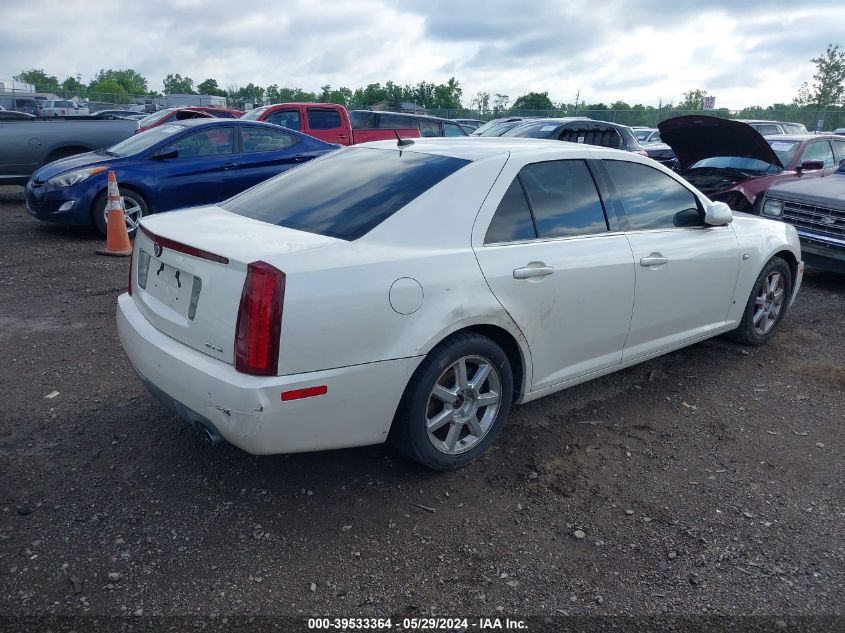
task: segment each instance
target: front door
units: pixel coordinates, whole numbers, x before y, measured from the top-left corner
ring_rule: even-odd
[[[159,186],[159,210],[163,211],[223,201],[238,192],[237,175],[237,159],[234,128],[229,126],[209,126],[180,137],[167,145],[180,150],[177,158],[156,161],[156,179]]]
[[[630,245],[623,234],[611,231],[591,172],[584,160],[556,160],[529,164],[523,167],[504,193],[495,198],[492,190],[488,204],[498,204],[489,226],[475,228],[484,232],[483,244],[474,249],[483,273],[493,293],[524,334],[530,348],[532,364],[532,392],[621,363],[623,345],[629,329],[634,298],[634,265]]]
[[[705,336],[724,326],[732,301],[739,268],[739,247],[732,226],[708,227],[703,224],[703,211],[695,195],[683,184],[658,169],[642,164],[619,160],[605,160],[604,165],[613,183],[618,200],[624,211],[624,228],[633,253],[636,273],[636,296],[630,332],[624,348],[623,360],[628,361]]]

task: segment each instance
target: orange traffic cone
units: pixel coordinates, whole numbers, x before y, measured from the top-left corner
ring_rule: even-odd
[[[115,256],[128,256],[132,254],[132,247],[130,243],[125,218],[125,212],[119,192],[115,175],[113,171],[108,171],[108,178],[107,229],[106,249],[97,250],[96,254]]]

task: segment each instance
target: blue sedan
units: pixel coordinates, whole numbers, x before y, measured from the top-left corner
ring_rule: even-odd
[[[68,225],[95,225],[102,233],[106,232],[107,171],[114,170],[126,210],[128,230],[133,234],[141,217],[151,213],[220,202],[288,169],[340,147],[298,132],[267,123],[216,118],[184,120],[152,128],[105,149],[64,158],[46,165],[35,172],[26,187],[26,206],[29,214],[40,220]]]

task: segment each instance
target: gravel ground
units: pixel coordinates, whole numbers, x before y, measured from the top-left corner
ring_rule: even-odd
[[[774,340],[762,348],[742,348],[720,337],[515,409],[496,447],[478,462],[456,473],[435,474],[416,467],[387,446],[288,456],[254,457],[231,447],[211,448],[146,394],[123,356],[115,330],[115,301],[126,285],[128,261],[94,256],[101,239],[94,232],[46,226],[26,216],[18,188],[0,188],[0,382],[5,403],[0,420],[0,615],[145,615],[234,617],[248,615],[406,616],[655,614],[800,616],[845,614],[845,424],[845,277],[808,271],[802,291]]]

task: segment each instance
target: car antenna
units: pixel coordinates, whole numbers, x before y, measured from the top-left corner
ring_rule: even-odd
[[[410,139],[403,139],[399,134],[398,130],[394,130],[397,140],[397,146],[401,148],[402,147],[413,145],[414,141]]]

